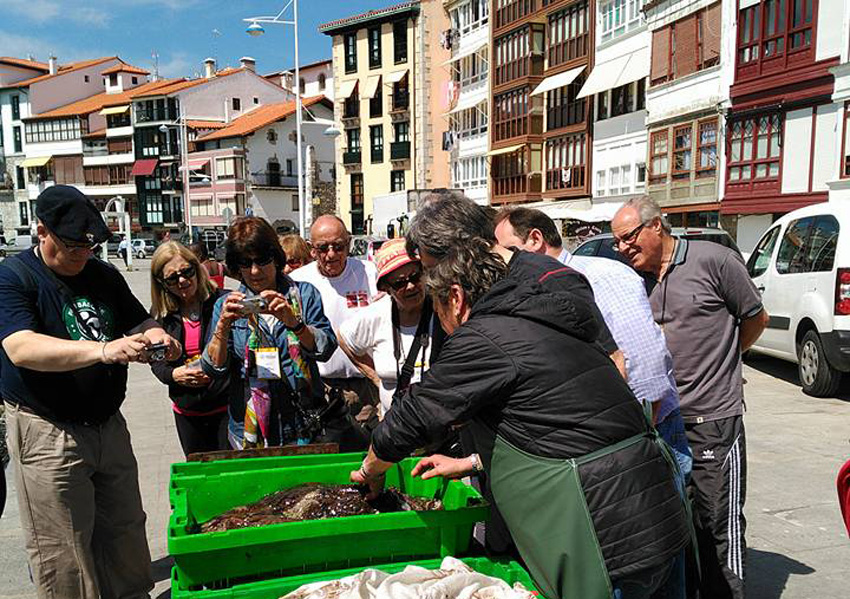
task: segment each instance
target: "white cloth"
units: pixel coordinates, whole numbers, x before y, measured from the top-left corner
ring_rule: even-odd
[[[344,322],[353,317],[362,309],[370,305],[377,293],[377,270],[372,262],[348,258],[345,269],[340,276],[332,278],[326,277],[319,272],[317,262],[313,262],[290,273],[292,279],[313,284],[320,292],[324,312],[337,334]],[[322,378],[362,378],[362,374],[358,370],[341,350],[337,349],[328,362],[318,362],[319,372]]]
[[[399,356],[397,360],[394,349],[392,318],[392,297],[385,295],[366,308],[359,311],[356,316],[345,321],[338,331],[340,337],[357,356],[367,355],[372,357],[377,375],[381,380],[379,391],[381,406],[380,415],[381,419],[390,407],[397,383],[397,378],[413,343],[418,325],[401,327]],[[414,365],[414,372],[411,378],[411,384],[419,382],[423,372],[429,368],[430,343],[424,344]]]
[[[535,599],[534,595],[517,582],[513,587],[500,579],[476,572],[455,557],[445,557],[439,570],[430,570],[416,566],[408,566],[403,571],[391,575],[378,570],[368,569],[358,574],[336,580],[306,584],[281,599],[326,599],[330,597],[337,599]]]

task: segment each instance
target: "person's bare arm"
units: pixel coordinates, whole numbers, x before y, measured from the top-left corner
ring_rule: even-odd
[[[126,364],[132,361],[140,361],[144,350],[151,342],[141,333],[120,338],[105,344],[99,342],[82,340],[76,341],[58,338],[28,330],[23,330],[12,334],[2,341],[3,348],[10,360],[15,366],[42,372],[65,372],[83,368],[100,363],[112,364],[117,363]]]
[[[368,355],[358,355],[354,353],[345,341],[343,336],[337,333],[337,337],[340,348],[364,376],[375,384],[379,389],[381,386],[381,381],[376,372],[373,359]]]
[[[613,361],[617,369],[623,378],[624,380],[628,380],[626,368],[625,358],[622,350],[619,349],[609,355],[610,359]]]
[[[740,337],[741,351],[746,352],[758,339],[768,324],[769,316],[766,310],[762,309],[759,313],[742,321],[740,325]]]
[[[210,361],[214,367],[220,369],[227,363],[228,345],[229,339],[233,322],[242,317],[241,310],[241,303],[245,296],[239,292],[232,292],[225,300],[215,329],[205,351]]]

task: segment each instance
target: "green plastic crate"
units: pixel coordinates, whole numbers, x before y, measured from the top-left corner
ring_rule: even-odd
[[[387,484],[413,496],[443,499],[444,509],[439,511],[390,513],[287,523],[220,532],[189,534],[193,527],[234,507],[256,501],[268,494],[305,483],[346,484],[349,480],[352,463],[330,464],[207,475],[201,483],[173,490],[173,511],[169,522],[168,547],[180,579],[189,587],[249,576],[282,576],[383,563],[463,554],[468,549],[474,523],[488,519],[489,507],[477,491],[464,483],[437,478],[426,480],[412,477],[410,472],[419,459],[408,458],[387,471]]]
[[[189,590],[180,578],[176,567],[172,571],[171,599],[278,599],[306,584],[342,578],[361,572],[364,568],[356,568],[293,576],[235,585],[229,588],[216,590]],[[538,591],[528,572],[515,561],[496,561],[483,557],[474,557],[461,560],[478,572],[501,579],[511,585],[518,581],[530,591]],[[435,559],[401,563],[382,564],[370,567],[389,573],[399,572],[409,565],[415,565],[430,569],[440,568],[441,560]],[[538,595],[541,599],[545,599],[542,595]]]

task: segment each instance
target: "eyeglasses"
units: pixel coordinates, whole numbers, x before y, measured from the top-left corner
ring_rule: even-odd
[[[627,245],[631,246],[636,240],[640,232],[646,225],[646,223],[642,223],[633,229],[628,233],[620,238],[614,237],[614,242],[615,248],[619,248],[622,245]]]
[[[332,243],[327,243],[313,246],[320,254],[324,254],[328,253],[330,249],[333,249],[335,253],[340,253],[347,249],[349,245],[349,242],[334,242]]]
[[[417,285],[421,281],[423,274],[421,270],[410,274],[406,277],[399,278],[392,281],[387,281],[387,285],[397,292],[407,287],[408,284]]]
[[[240,269],[249,270],[253,265],[257,265],[259,267],[265,267],[274,261],[274,256],[270,254],[264,256],[242,259],[237,261],[237,264]]]
[[[177,271],[166,277],[161,278],[162,282],[169,286],[173,286],[178,284],[181,277],[188,280],[194,277],[197,273],[196,267],[194,265],[190,265],[183,269],[178,271]]]
[[[96,252],[100,249],[101,244],[97,243],[75,242],[63,239],[57,235],[55,236],[69,253],[77,253],[89,251]]]

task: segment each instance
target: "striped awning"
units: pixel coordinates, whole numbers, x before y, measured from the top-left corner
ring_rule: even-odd
[[[159,159],[140,159],[135,162],[131,172],[131,176],[150,176],[156,168]]]
[[[125,113],[129,111],[129,105],[120,106],[106,107],[104,108],[98,113],[105,116],[108,115],[121,114]]]

